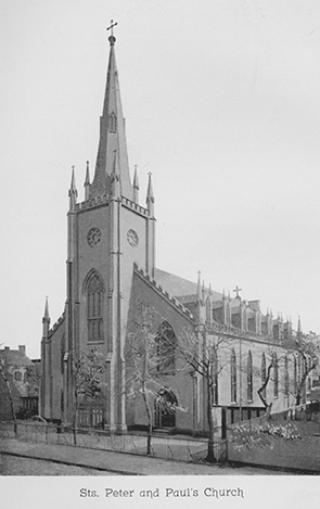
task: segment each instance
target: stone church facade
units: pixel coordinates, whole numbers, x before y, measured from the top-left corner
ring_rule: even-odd
[[[74,406],[74,361],[92,349],[99,351],[105,362],[104,378],[106,387],[98,419],[90,421],[93,426],[100,421],[110,431],[124,432],[130,427],[146,425],[146,416],[141,397],[131,401],[127,394],[126,381],[127,372],[125,351],[128,335],[134,328],[137,301],[156,310],[153,331],[161,330],[163,322],[170,325],[174,337],[178,338],[184,330],[192,330],[200,345],[222,343],[217,350],[219,369],[213,390],[213,411],[217,426],[223,418],[233,421],[258,415],[265,410],[257,392],[263,381],[271,361],[273,365],[271,379],[266,388],[266,398],[273,403],[273,411],[286,408],[294,402],[294,387],[298,373],[297,361],[293,344],[301,329],[295,334],[289,321],[284,323],[281,317],[274,318],[269,311],[265,316],[261,313],[259,301],[245,301],[237,294],[234,298],[214,291],[199,280],[192,282],[159,269],[155,266],[155,203],[150,173],[145,207],[140,203],[138,177],[135,169],[132,183],[130,176],[126,141],[125,124],[121,102],[115,54],[115,36],[109,36],[110,50],[103,110],[100,120],[100,136],[95,172],[91,182],[88,164],[84,184],[84,201],[79,201],[73,170],[69,194],[67,272],[67,292],[64,313],[51,328],[47,301],[45,308],[41,346],[42,369],[40,403],[41,415],[49,420],[71,423]],[[187,370],[178,370],[174,373],[162,375],[163,387],[170,387],[177,403],[176,415],[168,421],[154,408],[154,426],[159,427],[169,425],[178,430],[201,432],[207,428],[206,409],[206,394],[203,378]],[[306,380],[306,392],[311,383]]]

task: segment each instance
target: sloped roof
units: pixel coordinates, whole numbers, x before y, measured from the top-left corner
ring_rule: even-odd
[[[155,280],[167,291],[171,294],[177,297],[186,296],[197,295],[197,283],[188,280],[160,269],[156,268],[155,271]],[[222,294],[214,291],[213,290],[212,295],[213,300],[218,300],[222,298]]]

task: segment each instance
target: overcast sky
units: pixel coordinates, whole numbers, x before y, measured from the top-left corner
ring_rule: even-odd
[[[157,267],[196,281],[198,269],[215,290],[232,289],[238,283],[245,299],[260,299],[263,312],[268,308],[292,317],[295,326],[299,313],[305,330],[320,330],[319,300],[320,278],[320,142],[320,2],[308,0],[120,0],[111,1],[101,0],[8,0],[1,2],[1,78],[0,82],[1,190],[1,321],[0,342],[12,347],[25,343],[30,356],[39,356],[44,299],[48,294],[52,323],[62,314],[65,299],[66,217],[71,164],[76,166],[76,179],[81,200],[87,158],[93,171],[97,151],[99,119],[102,108],[108,53],[106,26],[111,18],[118,20],[116,51],[124,113],[126,117],[130,167],[138,165],[143,203],[148,170],[153,172],[157,222]]]

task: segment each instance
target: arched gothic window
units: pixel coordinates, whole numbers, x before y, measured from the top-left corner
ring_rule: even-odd
[[[234,350],[233,348],[231,355],[231,368],[230,372],[231,376],[231,402],[234,403],[237,401],[237,372],[236,359],[236,355]]]
[[[109,132],[114,133],[116,133],[117,129],[117,120],[116,116],[114,112],[112,112],[109,116]]]
[[[261,386],[263,386],[265,384],[267,375],[266,364],[266,360],[265,353],[262,353],[261,364]],[[265,387],[262,392],[262,395],[265,399],[266,397],[266,387]]]
[[[175,367],[176,362],[175,358],[176,348],[176,336],[174,331],[172,327],[169,323],[165,321],[161,325],[157,333],[155,338],[156,350],[156,368],[158,372],[164,373],[168,373],[173,374],[175,371]]]
[[[104,292],[103,285],[102,281],[98,274],[94,272],[90,277],[87,284],[87,311],[88,333],[88,342],[102,342],[104,338],[103,331],[103,296]]]
[[[273,378],[274,384],[273,388],[274,388],[273,392],[275,398],[279,396],[279,372],[278,361],[276,353],[275,352],[272,356],[273,374]]]
[[[250,350],[249,350],[247,358],[247,399],[249,403],[253,400],[253,373],[252,354]]]

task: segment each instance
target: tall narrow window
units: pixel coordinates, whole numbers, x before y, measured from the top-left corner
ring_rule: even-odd
[[[247,399],[250,403],[253,399],[253,370],[252,359],[252,355],[251,351],[248,352],[247,361]]]
[[[117,129],[117,120],[116,116],[114,112],[112,112],[109,116],[109,131],[112,133],[116,133]]]
[[[289,375],[288,362],[288,358],[287,355],[284,359],[284,392],[285,396],[288,396],[289,394]]]
[[[212,397],[212,401],[213,405],[217,405],[218,403],[218,359],[216,351],[214,347],[212,351],[211,362],[212,375],[211,377]]]
[[[266,366],[266,360],[265,353],[262,354],[261,363],[261,388],[266,382],[267,373]],[[265,399],[266,397],[266,387],[263,388],[262,395]]]
[[[93,273],[90,278],[88,282],[87,289],[87,307],[88,329],[88,342],[99,342],[103,341],[103,285],[101,280],[97,273]]]
[[[294,394],[298,393],[297,392],[298,385],[297,374],[297,360],[295,355],[293,358],[293,384]]]
[[[274,391],[274,396],[276,399],[279,395],[279,372],[277,355],[274,353],[272,356],[273,371]]]
[[[231,378],[231,402],[234,403],[237,401],[237,372],[236,359],[236,355],[234,350],[233,348],[231,355],[231,372],[230,370]]]
[[[159,329],[157,334],[155,338],[156,348],[156,367],[158,372],[174,374],[175,370],[175,364],[176,338],[175,333],[171,325],[167,322],[163,322]]]

